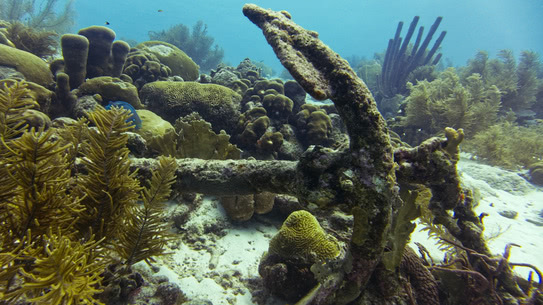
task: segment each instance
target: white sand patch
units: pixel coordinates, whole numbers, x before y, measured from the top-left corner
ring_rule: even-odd
[[[251,300],[252,295],[241,280],[244,279],[258,277],[258,266],[261,256],[268,248],[269,240],[277,231],[277,226],[253,220],[243,223],[231,223],[227,218],[224,211],[214,198],[206,197],[196,211],[191,214],[190,219],[184,227],[190,232],[192,238],[198,239],[190,245],[181,242],[171,255],[159,259],[160,271],[155,275],[166,275],[171,282],[178,284],[181,289],[190,299],[211,301],[214,305],[241,304],[254,304]],[[220,235],[205,233],[206,229],[214,225],[222,229]]]

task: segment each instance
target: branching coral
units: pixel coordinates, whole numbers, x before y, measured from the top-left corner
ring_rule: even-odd
[[[485,86],[479,74],[473,74],[466,79],[466,83],[462,84],[453,67],[440,74],[439,78],[431,82],[426,81],[419,81],[416,85],[408,84],[410,94],[406,99],[406,118],[392,127],[400,134],[406,133],[405,141],[411,144],[415,144],[422,139],[435,135],[440,132],[446,127],[463,128],[467,136],[472,136],[478,132],[487,128],[496,122],[500,103],[500,92],[496,86]],[[418,130],[418,134],[410,130]]]
[[[541,124],[529,127],[525,127],[509,122],[503,122],[492,126],[476,135],[471,139],[466,142],[465,149],[490,164],[499,166],[510,169],[519,169],[519,167],[524,167],[529,166],[543,158],[543,125]]]
[[[88,230],[94,234],[100,239],[106,236],[106,242],[113,242],[112,238],[118,234],[117,230],[121,228],[121,223],[117,220],[126,217],[138,198],[139,183],[135,178],[135,173],[130,172],[128,156],[129,150],[125,147],[128,137],[124,132],[134,129],[133,125],[129,122],[130,112],[123,108],[113,107],[110,111],[100,107],[93,112],[89,113],[89,120],[96,125],[96,129],[90,130],[89,135],[90,148],[85,153],[86,158],[82,161],[89,173],[80,176],[76,192],[81,194],[81,197],[85,196],[82,202],[87,211],[79,216],[78,227],[83,233]]]
[[[415,16],[413,19],[403,42],[400,34],[403,26],[403,22],[399,22],[396,32],[395,37],[389,41],[382,68],[378,81],[379,91],[384,97],[391,98],[398,94],[403,94],[407,93],[406,86],[407,79],[410,74],[418,68],[427,65],[436,65],[442,56],[439,53],[434,59],[434,56],[438,49],[446,34],[444,30],[435,42],[431,50],[428,51],[427,48],[434,34],[441,23],[442,17],[438,17],[430,29],[423,42],[422,37],[424,31],[424,27],[420,26],[417,36],[415,44],[411,49],[408,56],[409,44],[418,22],[420,16]]]
[[[127,260],[127,265],[140,260],[149,260],[153,256],[163,254],[163,246],[168,237],[167,229],[160,216],[160,203],[168,196],[175,166],[173,160],[164,161],[151,181],[151,186],[140,196],[139,182],[132,177],[136,174],[130,171],[127,155],[125,132],[132,128],[126,120],[130,114],[121,108],[106,110],[101,108],[89,114],[90,121],[97,126],[89,129],[86,119],[81,119],[70,126],[59,130],[53,128],[36,130],[28,127],[25,121],[25,112],[38,105],[22,82],[5,82],[0,89],[0,295],[0,301],[15,303],[23,300],[37,304],[66,304],[89,303],[102,304],[94,298],[102,289],[101,276],[106,265],[112,262],[113,251]],[[143,199],[145,208],[139,210],[134,206],[139,197]],[[117,227],[126,225],[127,230],[121,234]],[[119,248],[109,247],[114,241],[119,241]],[[80,156],[85,156],[84,162],[76,162]]]
[[[158,159],[159,165],[158,170],[154,171],[148,187],[143,190],[143,206],[139,207],[132,207],[136,210],[130,212],[124,220],[123,227],[118,236],[119,242],[114,245],[117,252],[125,261],[126,268],[127,267],[144,259],[147,263],[154,256],[163,255],[165,245],[174,237],[169,231],[168,223],[164,223],[161,219],[162,211],[164,207],[163,202],[169,198],[171,185],[175,179],[175,170],[176,164],[173,158],[162,157]]]
[[[479,73],[486,87],[494,85],[502,92],[502,111],[505,112],[512,110],[516,112],[529,109],[536,100],[536,95],[538,92],[538,86],[541,81],[537,77],[539,66],[541,65],[537,53],[530,51],[523,51],[520,57],[520,61],[517,65],[512,50],[501,50],[495,59],[489,59],[487,52],[481,51],[469,62],[467,67],[461,69],[462,80],[464,80],[474,73]]]
[[[43,242],[43,246],[38,244],[24,254],[35,258],[32,269],[28,271],[21,271],[25,281],[20,290],[16,291],[16,294],[24,294],[28,296],[26,300],[35,304],[75,304],[82,303],[103,304],[96,300],[94,296],[101,291],[99,284],[101,280],[100,273],[104,270],[106,262],[97,250],[98,242],[90,240],[82,244],[78,241],[72,241],[68,237],[49,232]],[[5,296],[10,298],[10,292]]]

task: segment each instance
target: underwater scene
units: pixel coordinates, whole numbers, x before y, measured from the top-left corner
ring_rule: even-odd
[[[257,1],[253,4],[242,1],[48,0],[0,0],[0,305],[139,304],[184,305],[372,305],[543,305],[543,2],[534,0],[461,0]]]

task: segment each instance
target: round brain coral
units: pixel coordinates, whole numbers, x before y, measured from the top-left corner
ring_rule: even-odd
[[[338,242],[333,236],[326,234],[315,217],[310,213],[303,210],[292,212],[285,221],[277,234],[271,239],[269,247],[269,254],[275,254],[286,257],[301,257],[310,261],[331,259],[337,257],[340,253],[340,248]]]

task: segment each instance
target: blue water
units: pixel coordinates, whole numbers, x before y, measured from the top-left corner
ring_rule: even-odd
[[[500,49],[512,49],[517,57],[522,50],[533,50],[543,55],[543,0],[456,0],[452,1],[434,0],[311,0],[267,0],[253,2],[266,8],[289,11],[295,22],[309,29],[319,32],[321,39],[342,56],[356,56],[371,58],[374,52],[381,52],[386,48],[389,38],[393,37],[398,21],[404,21],[404,34],[412,18],[418,14],[421,18],[418,25],[424,25],[427,31],[437,16],[444,16],[435,40],[442,30],[448,31],[442,46],[442,54],[456,65],[463,65],[480,50],[488,51],[491,57]],[[92,25],[103,25],[107,21],[118,37],[140,41],[148,40],[148,31],[161,31],[181,22],[190,27],[200,19],[208,25],[208,32],[225,51],[225,62],[235,66],[246,57],[262,62],[281,72],[280,65],[258,28],[242,15],[242,7],[245,2],[237,0],[195,0],[191,1],[175,0],[154,1],[142,0],[77,0],[76,5],[78,16],[74,30]]]

